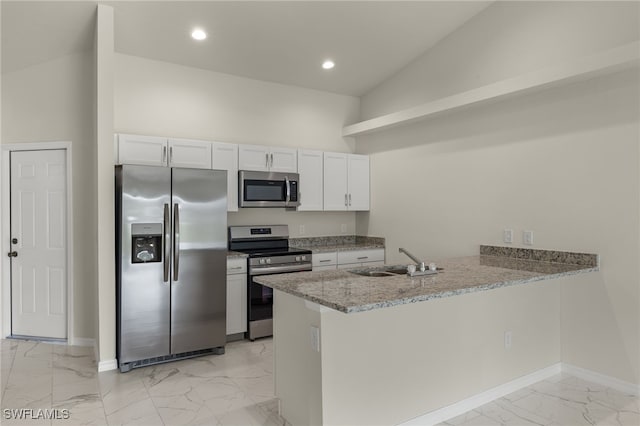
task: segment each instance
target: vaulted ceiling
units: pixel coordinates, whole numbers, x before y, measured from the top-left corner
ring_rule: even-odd
[[[115,44],[117,52],[262,80],[349,95],[360,96],[394,74],[489,5],[488,1],[262,1],[100,1],[115,8]],[[2,10],[2,72],[10,72],[74,52],[92,49],[96,1],[26,1],[5,0],[0,3]],[[207,40],[196,42],[189,36],[193,27],[202,27],[208,34]],[[333,70],[323,70],[320,65],[328,57],[337,64]]]

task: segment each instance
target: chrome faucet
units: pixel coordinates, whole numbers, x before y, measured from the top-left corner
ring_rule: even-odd
[[[424,261],[422,261],[412,254],[407,251],[407,250],[403,248],[399,248],[399,252],[403,253],[413,260],[416,264],[419,270],[419,271],[423,272],[426,270],[426,266]]]

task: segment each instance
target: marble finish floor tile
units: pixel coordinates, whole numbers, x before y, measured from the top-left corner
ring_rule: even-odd
[[[622,393],[604,386],[585,381],[563,373],[539,382],[482,406],[462,415],[442,423],[441,426],[489,426],[493,425],[514,426],[536,425],[541,426],[574,426],[585,425],[608,426],[640,426],[640,397]]]
[[[115,425],[170,426],[176,425],[219,426],[229,425],[240,426],[288,426],[279,415],[273,387],[273,344],[271,339],[262,339],[255,342],[243,341],[228,343],[225,355],[202,357],[136,369],[124,374],[114,371],[98,373],[93,348],[63,346],[30,341],[0,340],[1,409],[51,410],[59,415],[69,413],[68,418],[0,419],[2,425],[41,425],[60,426],[82,425],[111,426]],[[445,426],[527,426],[572,426],[584,425],[640,426],[640,399],[565,374],[561,374],[515,392],[441,424]]]

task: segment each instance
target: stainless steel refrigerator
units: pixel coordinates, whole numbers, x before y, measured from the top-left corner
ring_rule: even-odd
[[[227,216],[226,171],[125,165],[116,167],[116,202],[117,352],[120,371],[124,372],[136,367],[210,353],[223,354],[226,341],[226,286]]]

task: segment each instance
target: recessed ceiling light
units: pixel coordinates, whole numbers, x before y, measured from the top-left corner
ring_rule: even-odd
[[[322,65],[322,68],[326,70],[327,70],[331,69],[335,67],[335,63],[331,60],[325,60]]]
[[[207,35],[205,31],[201,29],[197,28],[193,30],[191,34],[192,38],[196,40],[201,41],[207,38]]]

